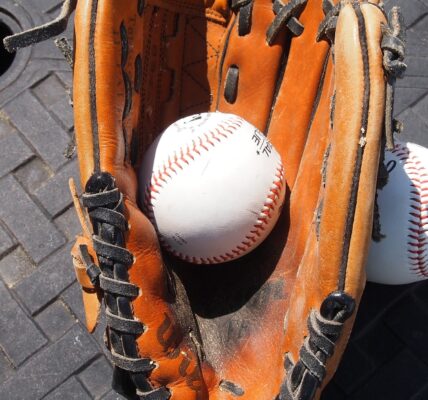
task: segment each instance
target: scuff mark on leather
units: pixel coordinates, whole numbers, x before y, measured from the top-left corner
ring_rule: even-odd
[[[222,380],[219,385],[221,391],[225,391],[228,392],[237,397],[239,397],[243,396],[245,392],[244,391],[241,387],[234,383],[226,380]]]

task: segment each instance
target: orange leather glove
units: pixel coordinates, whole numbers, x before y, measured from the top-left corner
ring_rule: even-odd
[[[392,127],[385,117],[390,115],[394,76],[402,67],[403,47],[396,13],[390,25],[377,1],[277,0],[134,0],[130,1],[78,0],[75,18],[74,69],[74,112],[84,211],[75,200],[84,231],[72,252],[78,279],[82,285],[88,328],[93,331],[103,298],[107,321],[107,344],[115,369],[114,388],[133,398],[157,400],[233,400],[306,400],[317,398],[336,369],[347,342],[365,282],[364,266],[372,229],[374,201],[385,127]],[[138,188],[136,172],[146,147],[172,122],[190,114],[218,110],[239,115],[265,133],[282,156],[289,192],[279,221],[271,235],[255,251],[233,262],[207,267],[186,264],[161,251],[154,228],[137,206]],[[10,47],[34,40],[23,37],[8,42]],[[73,7],[75,2],[67,1],[64,7]]]

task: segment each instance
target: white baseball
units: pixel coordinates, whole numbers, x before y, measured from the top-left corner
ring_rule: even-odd
[[[216,112],[195,115],[181,119],[167,128],[147,150],[140,171],[140,204],[156,228],[160,242],[168,251],[182,259],[196,264],[212,264],[230,261],[246,254],[259,245],[271,231],[279,216],[285,193],[284,173],[280,155],[262,133],[243,119],[235,115]]]
[[[381,226],[381,231],[386,237],[379,242],[372,241],[367,264],[367,276],[369,281],[387,284],[404,284],[422,280],[428,278],[428,149],[413,143],[403,143],[397,142],[395,148],[386,154],[385,162],[390,173],[387,185],[383,189],[378,191],[378,202]]]

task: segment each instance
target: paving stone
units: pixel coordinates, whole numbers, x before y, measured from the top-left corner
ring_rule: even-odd
[[[345,394],[335,383],[336,382],[330,382],[323,391],[321,396],[321,400],[346,400],[347,398]]]
[[[67,308],[62,301],[56,301],[45,309],[39,314],[36,316],[35,320],[39,326],[50,340],[54,341],[61,337],[64,334],[77,322],[74,316],[72,316],[70,312]]]
[[[347,394],[351,393],[372,374],[374,369],[370,362],[369,357],[360,351],[360,349],[352,343],[348,343],[346,350],[340,363],[340,367],[337,371],[334,380],[335,384],[340,387],[343,392]],[[355,374],[355,371],[360,371],[358,375]]]
[[[34,192],[34,194],[50,215],[55,216],[72,204],[72,200],[68,184],[69,177],[73,177],[78,186],[79,180],[79,175],[77,162],[73,160],[48,180]]]
[[[16,129],[11,125],[9,120],[6,114],[1,111],[1,108],[0,111],[0,139],[16,134]]]
[[[398,119],[403,123],[404,127],[403,133],[400,135],[399,139],[402,141],[408,141],[416,143],[428,147],[428,123],[420,118],[419,113],[417,115],[412,109],[408,109],[399,115]]]
[[[410,3],[409,0],[390,0],[386,9],[390,9],[391,6],[396,5],[400,7],[402,14],[404,18],[405,24],[408,27],[414,24],[423,14],[428,12],[426,5],[422,1],[416,0],[412,0]]]
[[[366,366],[366,369],[370,369],[374,370],[379,368],[402,350],[404,346],[401,337],[397,337],[384,323],[385,317],[380,320],[377,320],[375,325],[364,335],[362,335],[352,342],[361,350],[369,360],[369,362]],[[382,341],[377,339],[382,338]]]
[[[424,122],[428,123],[428,95],[427,95],[416,104],[413,108],[413,110]]]
[[[66,37],[69,42],[71,47],[73,45],[74,33],[74,14],[72,14],[69,19],[68,24],[66,30],[58,37]],[[55,18],[59,14],[60,8],[58,7],[57,9],[53,10],[48,13],[49,17],[49,21]]]
[[[428,89],[410,88],[401,87],[397,87],[395,91],[394,111],[394,115],[398,115],[404,111],[411,106],[417,103],[418,100],[422,98],[428,93]]]
[[[38,9],[39,9],[46,13],[47,12],[51,11],[53,9],[57,8],[61,5],[63,1],[61,0],[37,0]]]
[[[2,225],[0,225],[0,257],[6,252],[12,248],[15,244],[15,243],[14,239],[13,239]]]
[[[391,359],[404,348],[403,344],[389,329],[385,327],[382,320],[375,320],[378,322],[371,327],[369,331],[355,339],[354,336],[357,331],[354,331],[333,381],[341,388],[344,393],[350,395],[360,387],[379,368]],[[325,400],[331,400],[328,396]],[[354,373],[358,370],[358,374]]]
[[[0,138],[0,177],[5,175],[16,168],[30,158],[33,154],[32,150],[27,146],[19,136],[16,131],[12,134],[6,135]],[[0,127],[1,130],[1,124]]]
[[[0,346],[15,366],[19,366],[24,361],[44,345],[48,342],[30,319],[26,315],[10,294],[4,284],[0,280],[0,327]]]
[[[412,33],[414,32],[421,40],[420,44],[421,50],[421,51],[425,51],[425,55],[428,50],[428,49],[424,48],[424,44],[425,46],[427,39],[428,41],[428,27],[427,23],[428,19],[428,12],[425,12],[412,27],[409,31]],[[428,1],[428,0],[423,0],[427,5]],[[428,4],[426,7],[427,11],[428,9]]]
[[[71,109],[73,108],[72,91],[72,86],[73,76],[71,71],[61,71],[56,74],[58,78],[66,89],[66,93],[67,103]],[[69,41],[69,44],[72,45],[72,41]],[[73,124],[74,122],[74,117],[73,119]]]
[[[6,380],[11,377],[14,372],[14,369],[12,365],[3,353],[3,352],[0,351],[0,384]]]
[[[70,88],[71,88],[73,78],[72,73],[71,71],[60,71],[56,73],[57,76],[65,87]]]
[[[410,400],[424,400],[428,399],[428,383],[426,386],[421,389],[418,393],[413,396],[412,396]]]
[[[61,294],[61,298],[65,303],[72,311],[79,321],[81,321],[84,325],[85,321],[85,317],[83,305],[82,295],[80,286],[76,281]]]
[[[39,158],[34,158],[14,172],[14,175],[25,189],[30,193],[32,193],[43,183],[50,177],[52,176],[52,172],[46,164]]]
[[[41,263],[36,271],[16,285],[15,290],[18,295],[22,300],[32,315],[34,314],[55,298],[75,280],[75,276],[70,255],[71,245],[66,245],[60,250]]]
[[[428,280],[426,280],[414,285],[414,290],[412,291],[412,295],[417,303],[418,303],[419,308],[423,307],[421,308],[428,310]]]
[[[397,80],[396,88],[397,87],[402,87],[413,88],[420,90],[428,90],[428,76],[407,76],[403,79]]]
[[[407,56],[406,59],[407,68],[406,71],[406,75],[413,76],[427,76],[428,74],[428,58],[419,56]]]
[[[81,233],[82,229],[81,227],[74,207],[70,207],[70,208],[60,215],[54,220],[56,224],[59,228],[65,235],[69,241],[74,241],[77,235]]]
[[[101,358],[95,361],[82,372],[79,374],[79,378],[88,391],[96,398],[99,398],[113,388],[111,386],[113,371],[110,363],[106,359],[105,357],[101,357]]]
[[[48,40],[38,43],[33,46],[34,57],[42,59],[56,59],[60,61],[64,61],[64,67],[65,65],[65,60],[61,52],[57,47],[54,42],[57,37],[53,37]],[[49,21],[56,17],[48,18]],[[63,36],[62,34],[59,36]]]
[[[17,247],[17,248],[0,260],[0,275],[3,280],[7,286],[12,287],[23,279],[31,274],[36,269],[32,262],[22,249],[21,247]]]
[[[77,324],[59,340],[41,351],[20,368],[16,374],[5,382],[0,385],[0,391],[3,400],[39,399],[51,391],[73,374],[97,355],[97,350],[93,342],[82,329]]]
[[[84,326],[85,324],[85,317],[83,305],[81,289],[79,284],[76,282],[66,290],[62,293],[61,297],[67,306],[71,309],[73,313]],[[107,354],[107,350],[104,344],[104,335],[106,324],[105,317],[105,313],[102,308],[100,316],[97,327],[93,334],[94,338],[98,344],[101,351]]]
[[[86,399],[90,400],[91,398],[79,382],[74,378],[70,378],[64,383],[56,389],[51,393],[44,397],[44,400],[86,400]]]
[[[39,262],[55,250],[65,243],[65,238],[54,225],[50,222],[24,190],[12,176],[8,175],[0,180],[0,203],[2,206],[0,209],[0,217],[19,241],[27,252],[35,262]]]
[[[428,49],[426,49],[428,42],[428,38],[424,40],[421,36],[424,36],[423,32],[418,31],[413,29],[407,31],[406,46],[406,65],[407,63],[407,57],[411,56],[420,57],[426,57],[428,54]],[[405,80],[409,76],[406,72],[403,79]],[[428,19],[423,22],[427,23]]]
[[[389,310],[384,319],[386,323],[395,334],[398,337],[404,342],[407,348],[413,350],[415,356],[423,360],[428,360],[428,311],[426,311],[417,304],[411,296],[409,296]]]
[[[39,99],[45,106],[47,108],[54,113],[57,118],[63,123],[67,130],[70,130],[73,126],[73,110],[69,102],[69,94],[65,91],[67,90],[55,74],[51,75],[45,80],[36,86],[33,91]]]
[[[67,62],[62,53],[57,47],[54,42],[57,38],[66,37],[71,47],[72,46],[73,40],[73,27],[74,15],[72,15],[69,20],[69,22],[66,30],[62,33],[57,36],[53,37],[49,40],[38,43],[33,46],[34,58],[47,59],[50,61],[55,60],[60,62],[61,66],[53,69],[57,70],[71,70],[70,66]],[[52,21],[59,14],[59,10],[48,14],[47,21]]]
[[[406,36],[406,56],[405,61],[408,66],[408,70],[412,68],[412,62],[410,57],[415,57],[419,58],[428,56],[428,50],[427,46],[428,42],[428,15],[419,19],[411,28],[407,29]],[[428,71],[421,71],[422,74],[426,76]],[[405,74],[405,77],[409,75],[409,71],[407,70]]]
[[[103,398],[102,396],[102,400],[126,400],[126,398],[124,397],[112,390],[113,391],[108,392]]]
[[[18,129],[31,143],[47,164],[55,170],[67,162],[67,159],[64,157],[63,152],[69,141],[69,135],[57,124],[49,113],[42,105],[29,91],[25,91],[4,107],[5,111],[13,123]]]
[[[352,338],[356,339],[370,330],[376,325],[376,321],[386,312],[393,302],[399,302],[402,297],[409,291],[409,287],[407,285],[401,286],[384,285],[368,282],[361,300],[357,316],[352,333]]]
[[[4,113],[4,105],[13,100],[20,93],[24,91],[44,78],[49,70],[52,68],[52,62],[49,60],[37,60],[32,57],[31,62],[27,64],[24,70],[14,82],[0,91],[0,107]],[[23,49],[23,54],[28,50],[32,53],[32,49],[27,49]],[[11,0],[5,0],[10,2]]]
[[[417,389],[426,384],[428,373],[428,367],[423,364],[408,351],[404,351],[396,355],[394,360],[378,369],[376,374],[356,393],[352,396],[352,400],[402,400],[409,399],[419,390]],[[357,375],[360,371],[356,370],[353,372]]]

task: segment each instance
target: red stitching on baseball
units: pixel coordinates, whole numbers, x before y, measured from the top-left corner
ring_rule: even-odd
[[[221,129],[215,128],[214,132],[210,131],[202,134],[204,142],[200,136],[197,143],[194,139],[185,149],[181,148],[179,158],[175,153],[173,160],[169,159],[157,171],[153,173],[150,184],[146,186],[144,192],[143,207],[145,212],[153,224],[157,231],[157,228],[154,217],[154,206],[153,202],[159,193],[159,189],[164,188],[159,182],[159,180],[167,184],[168,180],[164,176],[170,179],[172,178],[168,171],[172,171],[177,175],[177,171],[172,166],[177,165],[180,169],[184,169],[178,162],[183,161],[188,165],[191,163],[184,157],[189,157],[193,162],[196,157],[201,155],[200,149],[209,150],[208,146],[215,147],[217,143],[221,143],[223,139],[227,139],[230,135],[234,134],[234,130],[239,128],[243,122],[232,117],[226,122],[226,126],[218,124]],[[250,235],[244,236],[248,241],[243,241],[233,249],[229,251],[211,258],[195,257],[190,257],[172,248],[160,234],[159,240],[168,252],[183,260],[199,264],[210,264],[229,261],[241,255],[249,249],[256,241],[256,236],[261,237],[272,216],[272,212],[277,204],[284,184],[284,170],[281,161],[276,169],[274,179],[268,193],[257,220],[254,224],[250,231]]]
[[[407,246],[408,244],[408,257],[411,268],[416,274],[422,277],[428,277],[428,254],[425,247],[427,240],[425,236],[428,231],[428,173],[421,162],[414,156],[410,155],[410,150],[398,143],[392,151],[403,164],[406,172],[412,181],[411,186],[416,190],[411,190],[411,196],[410,201],[414,203],[410,205],[411,209],[408,221],[410,223]]]
[[[215,128],[215,130],[218,136],[223,136],[221,137],[227,138],[227,134],[226,136],[222,131],[217,128]]]

